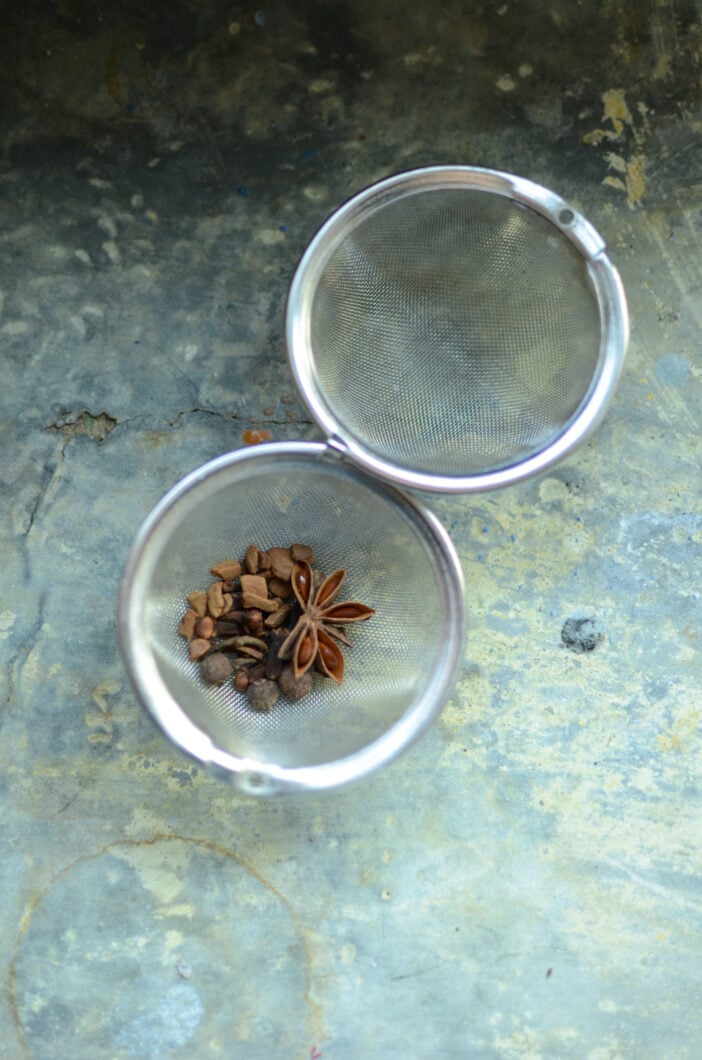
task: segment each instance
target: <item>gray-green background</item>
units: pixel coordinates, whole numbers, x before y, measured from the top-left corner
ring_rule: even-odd
[[[268,2],[83,3],[0,4],[0,194],[1,670],[0,1051],[7,1058],[240,1057],[244,1060],[398,1057],[696,1060],[702,1052],[702,923],[700,795],[700,439],[702,372],[700,9],[692,0],[576,2]],[[470,628],[461,680],[434,730],[400,762],[360,786],[328,796],[269,802],[244,801],[177,752],[143,714],[125,677],[115,646],[115,599],[123,562],[140,521],[165,490],[202,461],[240,445],[246,428],[268,429],[275,439],[319,437],[293,388],[282,335],[286,291],[300,254],[322,219],[350,194],[393,171],[439,161],[508,169],[550,186],[583,211],[604,235],[627,288],[632,320],[631,353],[605,425],[574,457],[542,478],[487,496],[436,500],[465,568]],[[577,653],[560,635],[583,618],[597,635],[595,650]]]

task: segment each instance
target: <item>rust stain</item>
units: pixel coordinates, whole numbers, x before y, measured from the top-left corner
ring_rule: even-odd
[[[622,176],[606,175],[603,180],[603,184],[626,193],[628,206],[633,209],[641,203],[646,189],[644,144],[648,126],[646,105],[640,102],[637,107],[639,119],[635,120],[627,102],[624,89],[612,88],[602,93],[601,98],[603,105],[603,122],[610,124],[592,130],[581,137],[584,144],[597,145],[604,143],[631,141],[629,158],[609,150],[604,156],[609,168],[614,170]]]
[[[242,439],[245,445],[255,445],[272,440],[272,433],[266,429],[248,429],[243,432]]]
[[[163,842],[180,842],[213,852],[236,862],[249,873],[283,904],[290,917],[303,949],[305,964],[304,1000],[307,1007],[309,1036],[311,1040],[324,1040],[328,1037],[321,1004],[314,1000],[312,993],[313,971],[313,959],[306,931],[295,909],[286,896],[254,866],[232,850],[208,838],[158,832],[147,838],[139,839],[127,838],[111,841],[93,853],[82,855],[55,872],[44,887],[33,896],[23,912],[15,939],[8,971],[8,994],[13,1022],[21,1049],[28,1060],[31,1056],[24,1033],[17,995],[17,966],[21,950],[21,944],[36,911],[56,883],[68,875],[79,866],[96,860],[115,849],[121,847],[140,848],[154,846]]]
[[[646,184],[644,173],[645,169],[645,159],[643,154],[636,154],[627,162],[626,183],[627,198],[630,206],[636,205],[640,203],[645,192]]]
[[[633,125],[632,116],[626,101],[624,90],[618,88],[605,91],[601,96],[604,108],[604,118],[611,122],[614,130],[617,135],[621,134],[624,130],[625,125]]]
[[[587,133],[582,137],[582,141],[587,144],[599,144],[606,140],[610,142],[619,140],[624,133],[627,125],[632,126],[634,122],[626,100],[624,90],[615,88],[607,90],[600,97],[603,104],[603,121],[609,122],[611,127],[607,128],[597,128]]]

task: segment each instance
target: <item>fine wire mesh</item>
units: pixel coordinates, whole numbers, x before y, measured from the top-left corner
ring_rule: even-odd
[[[440,585],[441,575],[432,543],[420,526],[391,496],[330,463],[277,459],[249,476],[241,465],[216,484],[193,490],[155,533],[151,548],[155,550],[149,582],[141,586],[143,635],[153,653],[162,681],[190,719],[225,752],[280,766],[302,767],[335,761],[362,749],[381,736],[418,701],[441,662],[442,647],[446,639]],[[188,593],[213,581],[208,568],[223,558],[241,558],[251,542],[262,548],[295,543],[310,544],[324,574],[343,566],[348,574],[338,599],[359,599],[377,609],[371,620],[345,627],[354,647],[344,648],[346,672],[342,686],[316,675],[313,694],[295,704],[282,698],[269,714],[255,712],[232,686],[205,686],[177,629]]]
[[[423,472],[456,476],[507,467],[548,446],[563,432],[588,394],[598,363],[600,344],[599,306],[584,257],[556,226],[537,212],[503,196],[473,189],[427,189],[384,204],[352,225],[321,269],[311,301],[309,332],[316,383],[338,422],[368,449],[395,464]]]

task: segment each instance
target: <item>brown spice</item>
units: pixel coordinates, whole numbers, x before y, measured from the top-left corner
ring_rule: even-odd
[[[226,655],[218,652],[213,652],[203,658],[200,664],[200,672],[203,678],[207,683],[216,684],[223,684],[232,676],[233,668],[231,661]]]
[[[278,610],[268,615],[264,621],[264,626],[269,629],[276,629],[283,625],[291,610],[291,605],[284,602],[278,609]]]
[[[291,597],[292,593],[291,581],[282,579],[277,576],[272,576],[268,583],[268,590],[271,595],[285,600]]]
[[[305,673],[299,678],[295,678],[293,669],[290,665],[286,665],[282,670],[278,678],[278,682],[279,688],[283,695],[292,700],[297,701],[305,697],[312,691],[313,683],[313,678],[309,671]]]
[[[196,611],[192,609],[188,609],[182,619],[178,629],[179,634],[187,640],[191,640],[194,634],[195,628],[198,621],[198,615]]]
[[[264,625],[263,612],[259,609],[253,608],[248,611],[245,625],[248,632],[255,636],[260,636],[263,632],[263,623]]]
[[[275,600],[268,598],[266,594],[260,594],[253,592],[243,592],[243,603],[245,608],[249,608],[258,609],[267,613],[271,613],[277,611],[279,607],[279,603]]]
[[[252,646],[242,645],[236,648],[239,655],[259,661],[264,660],[264,652]]]
[[[210,569],[211,573],[216,577],[225,582],[230,582],[239,577],[242,569],[240,561],[234,560],[225,560]]]
[[[206,613],[207,609],[207,594],[201,590],[196,590],[187,597],[187,600],[191,607],[199,617],[203,617]]]
[[[285,664],[279,657],[279,649],[283,639],[282,637],[275,633],[270,636],[270,643],[265,661],[265,677],[272,680],[277,680],[280,676]]]
[[[240,580],[242,595],[244,596],[248,593],[252,593],[261,596],[266,597],[268,592],[266,579],[261,576],[256,574],[241,575]],[[244,607],[248,606],[244,603]]]
[[[231,638],[218,639],[214,645],[218,651],[228,653],[237,653],[239,650],[237,643],[238,638],[233,637]]]
[[[190,659],[193,661],[197,661],[204,657],[210,650],[211,645],[209,641],[201,638],[197,638],[190,641],[189,649]]]
[[[223,584],[221,581],[216,581],[211,585],[207,591],[207,609],[212,617],[217,618],[224,613]]]
[[[253,710],[270,711],[281,692],[294,701],[310,693],[313,683],[312,668],[341,683],[345,662],[338,643],[351,644],[341,626],[369,618],[374,610],[355,601],[335,602],[346,573],[341,569],[326,577],[314,566],[314,551],[307,545],[297,543],[286,548],[274,547],[265,552],[253,543],[246,551],[243,561],[226,559],[210,567],[215,580],[206,591],[194,590],[187,598],[189,605],[177,630],[189,643],[190,659],[199,662],[202,679],[210,684],[222,684],[231,678],[238,692],[247,692]]]
[[[267,642],[261,638],[243,634],[219,641],[217,646],[219,651],[228,648],[232,648],[236,650],[247,648],[252,648],[258,650],[260,659],[268,648]]]
[[[247,671],[250,683],[261,680],[265,677],[265,665],[261,663],[250,667]]]
[[[289,580],[291,576],[294,562],[291,556],[289,549],[275,547],[268,550],[271,561],[271,567],[273,575],[283,580]]]
[[[292,578],[293,591],[302,612],[292,631],[285,640],[280,650],[281,658],[291,658],[294,672],[297,679],[314,664],[321,673],[339,683],[344,679],[344,657],[337,642],[350,643],[346,634],[337,627],[351,623],[365,621],[375,613],[373,609],[357,601],[335,602],[346,575],[343,569],[336,570],[317,585],[313,570],[307,562],[295,563]]]
[[[316,561],[313,551],[309,546],[302,544],[293,544],[290,548],[290,554],[292,559],[297,562],[305,561],[311,565],[314,565]]]
[[[259,549],[258,556],[258,572],[263,573],[265,577],[270,570],[272,562],[269,553]]]
[[[246,692],[250,682],[249,676],[245,670],[239,670],[234,677],[234,687],[240,692]]]
[[[244,565],[248,573],[254,575],[258,569],[258,564],[259,550],[257,545],[253,544],[249,546],[246,552],[244,560]]]
[[[197,637],[210,640],[215,632],[215,621],[211,616],[207,615],[200,619],[197,623],[195,630]]]
[[[254,681],[249,685],[247,693],[249,702],[253,709],[262,712],[269,712],[278,700],[280,694],[277,682],[264,678],[259,680]]]

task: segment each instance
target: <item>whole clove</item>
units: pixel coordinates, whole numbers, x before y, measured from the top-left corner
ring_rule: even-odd
[[[278,680],[285,665],[284,661],[279,656],[279,650],[284,638],[276,634],[271,634],[269,647],[265,660],[265,677],[271,680]]]

